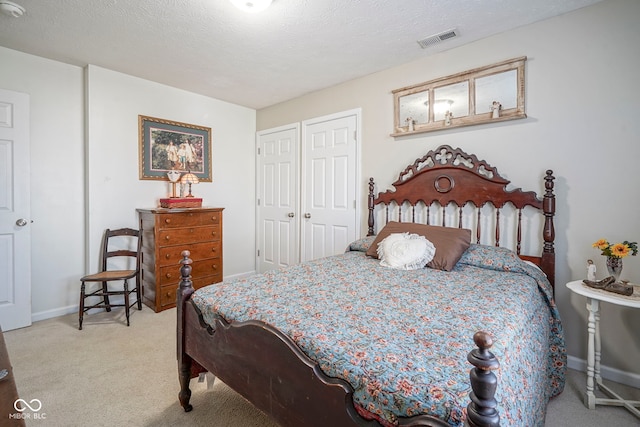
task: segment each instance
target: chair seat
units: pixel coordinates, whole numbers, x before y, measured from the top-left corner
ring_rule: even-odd
[[[102,244],[101,267],[99,272],[83,276],[80,280],[80,298],[78,310],[79,318],[78,329],[82,330],[84,313],[93,309],[104,308],[109,313],[113,307],[125,307],[126,325],[130,326],[130,308],[137,304],[138,310],[142,310],[142,293],[140,272],[141,256],[141,238],[139,230],[127,228],[113,230],[109,229],[105,230]],[[107,266],[120,266],[121,270],[110,270]],[[135,285],[130,288],[129,279],[135,279]],[[136,293],[134,302],[129,301],[132,293]],[[135,261],[135,269],[130,269],[130,264]],[[111,302],[110,297],[116,297],[116,302]],[[124,303],[120,303],[120,298],[124,298]],[[101,284],[96,287],[96,282]]]
[[[115,280],[122,279],[128,279],[132,278],[136,276],[137,272],[136,270],[115,270],[111,271],[106,271],[88,275],[85,276],[80,279],[82,281],[98,282]]]

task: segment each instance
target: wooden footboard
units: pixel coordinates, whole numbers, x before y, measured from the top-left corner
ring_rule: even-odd
[[[179,394],[180,402],[186,412],[191,411],[189,382],[191,378],[206,370],[210,372],[283,426],[380,426],[376,420],[367,420],[359,415],[353,403],[353,389],[346,381],[326,376],[314,361],[308,358],[291,339],[274,327],[259,321],[235,322],[230,324],[220,317],[212,327],[205,324],[199,311],[190,299],[194,291],[191,281],[191,263],[189,251],[184,251],[181,270],[181,280],[177,298],[177,355],[181,390]],[[473,337],[478,348],[469,353],[468,360],[476,367],[469,373],[472,387],[471,402],[468,407],[468,426],[498,426],[499,422],[494,395],[496,388],[496,377],[491,371],[498,368],[498,362],[488,349],[491,345],[491,339],[487,334],[480,332]],[[415,417],[400,419],[399,426],[448,426],[444,422],[428,415],[420,415]]]

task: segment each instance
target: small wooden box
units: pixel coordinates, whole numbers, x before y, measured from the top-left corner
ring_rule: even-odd
[[[160,207],[165,208],[198,208],[202,206],[202,198],[189,197],[187,198],[164,198],[160,199]]]

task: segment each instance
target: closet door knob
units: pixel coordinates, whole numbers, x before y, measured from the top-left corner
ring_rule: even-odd
[[[304,216],[304,218],[308,219],[311,218],[311,214],[309,213],[305,213]]]
[[[295,216],[294,212],[289,212],[287,216],[290,218],[293,218]]]

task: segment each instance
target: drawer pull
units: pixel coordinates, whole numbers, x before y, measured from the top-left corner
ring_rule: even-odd
[[[214,238],[217,234],[217,232],[216,231],[212,231],[212,233],[211,233]]]
[[[190,229],[190,233],[193,233],[194,231],[194,229]]]
[[[171,255],[170,254],[166,254],[165,257],[166,259],[170,259]]]
[[[212,250],[213,253],[217,252],[217,248],[213,247]]]
[[[171,219],[170,218],[166,218],[165,221],[166,224],[170,224],[171,223]]]
[[[166,237],[165,235],[165,240],[168,240],[166,241],[170,240],[170,236],[168,234]]]
[[[166,273],[165,277],[168,279],[170,279],[172,276],[172,274],[170,273]]]
[[[167,292],[166,295],[166,297],[169,297],[167,298],[171,297],[171,292]]]
[[[217,221],[217,215],[216,217],[215,215],[211,217],[212,221],[215,221],[213,222]]]
[[[213,270],[217,270],[218,266],[217,268],[217,264],[213,264],[212,267]]]

